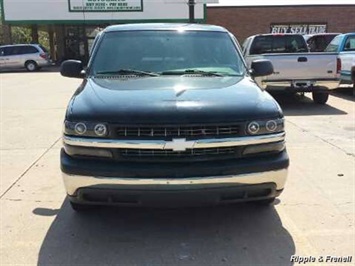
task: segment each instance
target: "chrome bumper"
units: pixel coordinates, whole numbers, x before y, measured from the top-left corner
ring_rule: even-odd
[[[296,83],[309,83],[309,86],[305,86],[304,88],[317,87],[325,87],[329,90],[332,90],[338,88],[340,83],[340,78],[334,78],[336,79],[322,80],[279,80],[281,81],[274,80],[270,81],[266,80],[258,80],[257,82],[260,87],[264,89],[283,89],[293,87],[299,89],[303,88],[301,87],[303,86],[295,86]]]
[[[276,185],[276,190],[283,190],[287,176],[287,169],[281,169],[281,170],[237,175],[204,177],[181,178],[181,179],[174,178],[154,179],[145,179],[125,178],[121,177],[113,178],[89,176],[71,175],[63,173],[63,178],[67,193],[70,196],[74,196],[79,188],[89,188],[112,189],[129,186],[131,189],[135,187],[141,189],[145,187],[148,189],[153,186],[163,190],[194,189],[207,187],[211,188],[223,185],[227,186],[250,185],[273,183]]]
[[[237,146],[253,145],[277,142],[285,140],[285,132],[272,134],[256,136],[249,136],[232,138],[214,139],[201,139],[193,141],[187,141],[184,139],[177,139],[172,141],[156,140],[125,140],[111,139],[89,138],[63,136],[63,142],[68,145],[85,147],[106,148],[114,148],[137,149],[157,149],[161,150],[170,149],[174,149],[174,144],[178,147],[181,145],[187,145],[185,148],[197,149],[202,148],[228,147]],[[179,144],[179,140],[183,141]]]

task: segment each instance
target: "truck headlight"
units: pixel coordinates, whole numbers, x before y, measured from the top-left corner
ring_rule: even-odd
[[[270,132],[274,132],[277,128],[278,125],[276,121],[274,120],[270,120],[266,122],[266,129]]]
[[[276,118],[278,119],[274,119],[255,121],[249,122],[246,127],[246,133],[249,135],[258,135],[275,133],[284,131],[284,119],[282,118]]]
[[[254,135],[258,133],[260,129],[260,126],[258,122],[252,121],[254,122],[249,123],[247,129],[248,133],[252,135]]]
[[[108,135],[108,127],[107,125],[103,123],[87,122],[77,122],[65,121],[64,124],[64,134],[69,135],[75,136],[96,137],[104,137]]]
[[[80,123],[75,124],[74,129],[74,130],[77,134],[82,135],[86,133],[87,129],[86,125],[85,124],[80,122]]]
[[[97,124],[94,129],[94,131],[96,135],[102,137],[100,136],[105,136],[107,132],[107,128],[106,125],[102,124]]]

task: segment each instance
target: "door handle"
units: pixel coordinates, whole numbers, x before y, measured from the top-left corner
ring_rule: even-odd
[[[298,62],[307,62],[308,61],[307,57],[299,57],[298,60]]]

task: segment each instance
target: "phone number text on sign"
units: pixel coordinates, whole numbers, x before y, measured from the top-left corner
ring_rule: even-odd
[[[105,12],[138,11],[143,11],[143,0],[69,0],[69,10],[72,12]]]

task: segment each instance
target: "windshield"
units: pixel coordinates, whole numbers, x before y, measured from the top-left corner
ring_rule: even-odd
[[[128,70],[132,70],[165,74],[183,73],[185,71],[188,73],[199,73],[203,72],[220,73],[224,75],[243,75],[245,71],[243,62],[236,48],[229,35],[223,32],[191,31],[123,31],[119,32],[110,32],[105,34],[102,41],[95,54],[90,68],[90,75],[94,75],[102,73],[112,73],[122,74],[122,70],[128,74]]]

